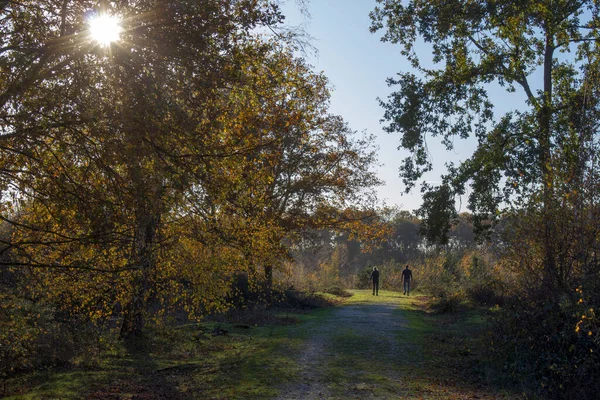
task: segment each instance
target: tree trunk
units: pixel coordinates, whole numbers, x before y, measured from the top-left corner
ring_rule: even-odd
[[[120,332],[120,338],[122,339],[129,340],[135,338],[143,337],[143,335],[145,304],[145,295],[147,291],[147,286],[142,283],[139,288],[136,287],[136,294],[132,300],[126,306],[124,310],[124,317]]]
[[[143,336],[144,320],[144,315],[146,311],[147,303],[147,296],[150,289],[150,273],[155,267],[154,249],[160,221],[160,215],[146,215],[139,218],[138,229],[135,235],[132,247],[132,259],[138,261],[138,270],[136,270],[133,285],[133,296],[131,300],[124,308],[124,318],[120,333],[120,338],[127,340]]]
[[[273,267],[271,264],[267,264],[264,266],[265,278],[265,298],[266,302],[270,305],[272,303],[272,299],[273,277]]]
[[[551,144],[552,126],[551,128],[553,90],[552,83],[552,67],[554,47],[554,43],[553,36],[547,32],[546,37],[544,60],[544,83],[542,104],[538,114],[538,118],[540,130],[540,135],[539,139],[540,151],[539,159],[542,177],[542,198],[543,202],[542,219],[544,230],[544,253],[543,268],[544,284],[549,290],[554,292],[560,284],[557,280],[555,252],[554,245],[554,215],[553,210],[554,196],[553,173],[551,163]]]

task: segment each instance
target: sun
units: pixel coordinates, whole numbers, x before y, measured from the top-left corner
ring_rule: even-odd
[[[119,39],[121,31],[120,21],[117,17],[108,15],[99,15],[94,17],[89,21],[90,33],[92,38],[103,46],[109,46],[113,42]]]

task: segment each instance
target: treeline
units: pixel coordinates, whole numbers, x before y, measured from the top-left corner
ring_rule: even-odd
[[[290,251],[293,259],[285,263],[283,268],[277,276],[282,285],[313,291],[335,291],[352,288],[367,288],[372,267],[377,267],[381,272],[381,288],[385,290],[402,291],[401,272],[409,264],[414,276],[413,288],[433,296],[438,310],[451,312],[459,310],[462,306],[501,305],[514,293],[515,271],[503,267],[502,261],[506,256],[506,242],[501,238],[510,231],[508,221],[496,227],[494,234],[484,240],[476,235],[471,214],[462,212],[454,221],[448,233],[448,241],[442,245],[428,241],[423,232],[422,220],[410,212],[393,209],[378,210],[377,218],[370,218],[386,232],[375,240],[363,241],[349,233],[341,231],[325,230],[308,232],[302,240],[292,244]]]
[[[237,301],[235,282],[241,275],[252,286],[260,287],[264,301],[270,301],[273,270],[288,253],[286,241],[308,230],[327,226],[369,235],[361,226],[372,214],[368,190],[379,183],[372,170],[375,160],[371,137],[357,135],[340,117],[329,112],[329,84],[324,74],[316,73],[296,54],[298,40],[284,25],[278,1],[171,1],[163,0],[116,2],[38,0],[0,3],[0,328],[0,378],[36,367],[68,363],[74,353],[98,341],[98,329],[109,329],[126,341],[142,337],[147,326],[178,314],[190,319],[225,310]],[[121,37],[107,47],[95,41],[90,32],[90,19],[105,13],[120,19]]]
[[[364,221],[365,225],[374,224],[384,233],[363,241],[351,232],[328,230],[308,231],[302,240],[292,243],[290,249],[293,259],[288,262],[279,277],[286,284],[308,290],[325,290],[336,287],[347,288],[366,288],[372,267],[376,266],[382,271],[381,282],[382,288],[389,290],[400,290],[400,271],[407,263],[416,268],[415,275],[424,278],[415,280],[415,284],[424,285],[431,274],[422,270],[433,258],[442,253],[450,253],[459,258],[470,252],[479,250],[473,228],[471,215],[461,213],[449,235],[450,239],[447,245],[441,246],[428,242],[421,232],[421,220],[411,212],[394,209],[379,209],[374,217]],[[430,287],[425,285],[424,290]]]

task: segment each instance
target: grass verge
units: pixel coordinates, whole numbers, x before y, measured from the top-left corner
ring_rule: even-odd
[[[398,313],[408,320],[410,329],[403,333],[403,339],[413,344],[415,350],[406,355],[409,361],[401,367],[405,376],[408,390],[414,398],[431,399],[513,399],[523,396],[511,389],[496,386],[492,371],[486,359],[489,355],[487,348],[490,334],[487,319],[487,311],[483,309],[465,309],[454,313],[438,314],[431,309],[431,299],[423,295],[417,295],[407,302],[401,303]]]
[[[237,314],[235,322],[207,322],[148,329],[144,340],[127,344],[114,340],[116,333],[105,336],[104,351],[90,362],[47,371],[42,371],[14,378],[6,382],[5,395],[7,399],[248,399],[268,399],[278,395],[277,385],[292,380],[299,371],[294,359],[306,336],[295,334],[297,324],[317,323],[318,318],[325,318],[329,311],[325,308],[308,311],[286,309],[282,310],[261,311],[259,316],[247,313],[240,322],[241,315]],[[329,300],[338,300],[334,296],[328,295]]]

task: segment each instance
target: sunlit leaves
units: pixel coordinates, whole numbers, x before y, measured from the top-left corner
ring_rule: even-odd
[[[122,18],[122,34],[107,52],[84,35],[88,16],[95,13],[96,2],[66,2],[57,10],[50,1],[10,3],[0,26],[4,34],[0,57],[2,76],[0,83],[0,114],[2,133],[2,190],[13,197],[2,197],[11,211],[5,217],[15,228],[3,251],[11,251],[6,263],[29,271],[32,284],[29,290],[73,314],[86,315],[93,321],[129,310],[141,316],[151,295],[171,304],[178,302],[178,294],[169,295],[169,279],[182,284],[192,273],[177,262],[183,262],[201,276],[203,265],[225,266],[227,250],[215,243],[206,243],[224,259],[199,251],[193,260],[173,258],[173,250],[182,249],[180,241],[191,235],[190,231],[173,229],[190,207],[188,194],[206,186],[217,161],[248,148],[228,145],[229,135],[220,124],[227,113],[222,99],[224,87],[239,85],[237,71],[230,67],[239,54],[261,44],[252,37],[251,30],[263,23],[275,24],[281,19],[277,7],[260,2],[196,2],[144,1],[112,4],[112,12]],[[222,279],[215,281],[215,292],[198,282],[197,293],[205,293],[202,311],[207,311],[232,274],[223,270]],[[211,208],[203,201],[196,206]]]
[[[253,275],[262,266],[275,265],[287,256],[285,240],[307,228],[346,222],[346,208],[367,206],[373,197],[360,191],[379,183],[371,170],[375,157],[370,136],[357,137],[340,117],[329,114],[329,91],[327,79],[293,54],[291,42],[256,37],[254,28],[268,23],[273,29],[282,19],[276,1],[172,1],[153,0],[110,4],[110,14],[121,17],[122,34],[107,49],[89,41],[86,15],[96,13],[95,4],[66,2],[60,10],[53,10],[51,1],[10,3],[8,16],[0,24],[10,48],[0,50],[0,64],[7,73],[0,85],[1,164],[0,183],[4,194],[3,216],[14,229],[4,243],[8,265],[26,272],[31,284],[24,291],[58,305],[64,311],[97,323],[118,316],[123,322],[123,338],[141,333],[150,302],[161,305],[155,317],[163,317],[169,308],[185,309],[194,318],[230,305],[231,280],[241,271]]]

